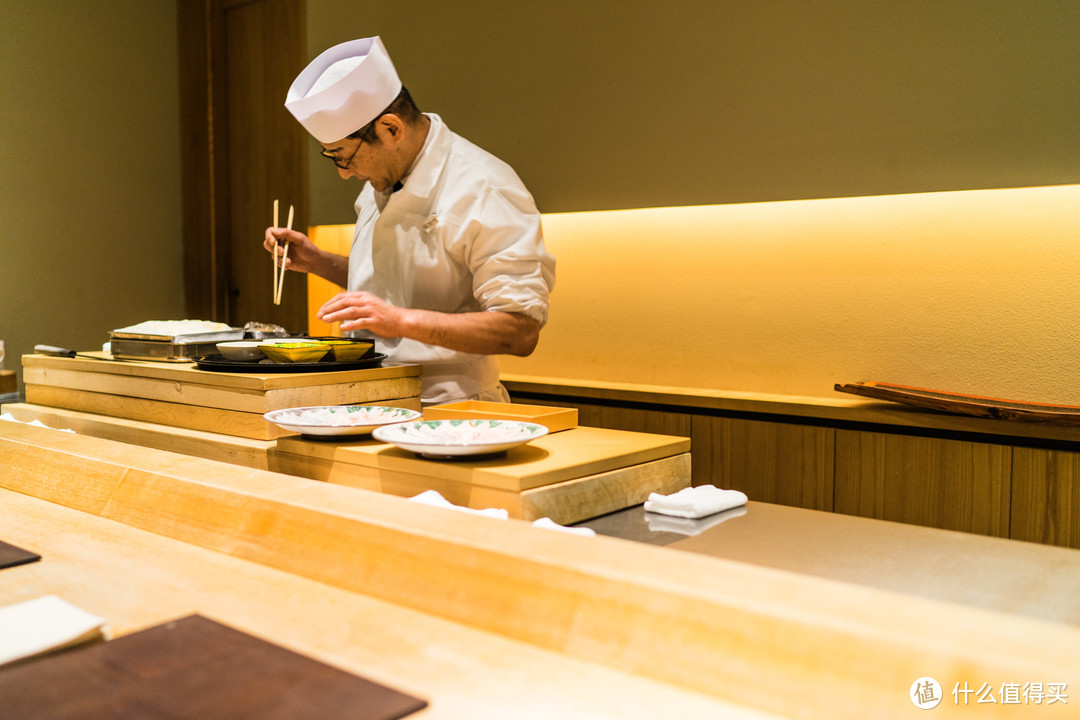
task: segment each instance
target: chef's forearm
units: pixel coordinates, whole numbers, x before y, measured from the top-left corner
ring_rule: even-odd
[[[343,288],[347,287],[348,275],[348,258],[339,254],[324,251],[321,256],[317,264],[313,267],[312,272],[322,278]]]
[[[462,352],[481,354],[504,354],[527,356],[534,350],[538,340],[540,327],[537,321],[522,314],[501,312],[445,313],[424,310],[410,309],[404,311],[402,335],[418,341]]]

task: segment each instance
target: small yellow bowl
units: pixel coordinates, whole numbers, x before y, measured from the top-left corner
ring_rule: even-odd
[[[318,362],[330,352],[330,346],[320,342],[304,342],[302,343],[268,343],[259,345],[259,349],[270,359],[276,363],[309,363]]]
[[[323,343],[330,346],[335,361],[342,362],[348,362],[357,361],[373,353],[374,345],[373,341],[357,340],[345,340],[324,340]]]

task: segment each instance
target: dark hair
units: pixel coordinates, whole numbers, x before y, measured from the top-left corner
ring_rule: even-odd
[[[367,137],[373,129],[375,124],[379,118],[386,114],[392,114],[400,118],[408,125],[415,125],[421,117],[421,113],[408,90],[403,86],[400,92],[387,108],[374,119],[358,130],[348,135],[347,138],[369,141]]]

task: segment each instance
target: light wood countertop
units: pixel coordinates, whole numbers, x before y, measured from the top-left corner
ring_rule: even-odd
[[[114,635],[123,635],[195,612],[348,671],[428,700],[430,707],[409,717],[428,719],[593,717],[598,718],[727,717],[739,720],[767,720],[777,716],[736,706],[718,699],[596,665],[410,609],[7,490],[0,490],[0,539],[42,554],[42,561],[0,570],[0,604],[14,603],[51,593],[106,619]]]

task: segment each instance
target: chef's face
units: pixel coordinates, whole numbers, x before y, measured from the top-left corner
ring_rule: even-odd
[[[400,122],[395,116],[383,116],[360,138],[349,138],[323,145],[323,155],[332,159],[343,179],[355,178],[363,182],[369,182],[376,190],[384,191],[390,188],[401,179],[407,166],[403,164],[400,143],[401,133]]]

